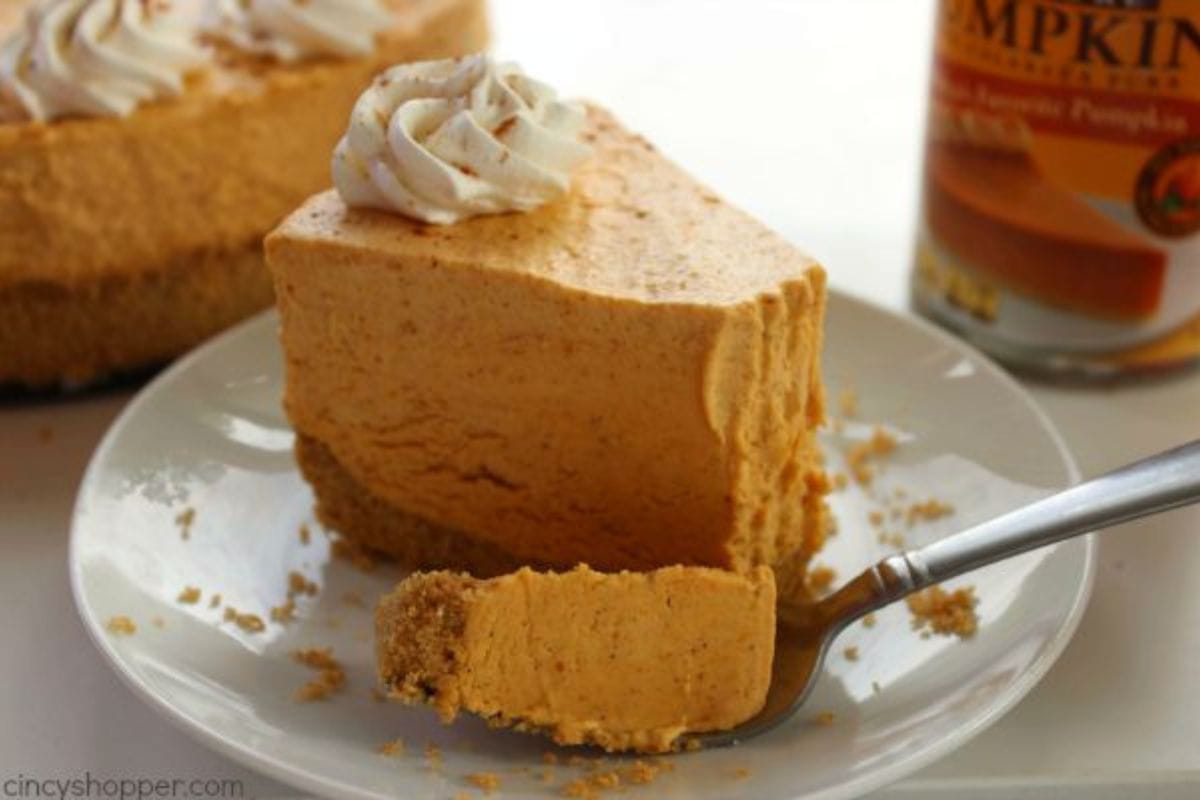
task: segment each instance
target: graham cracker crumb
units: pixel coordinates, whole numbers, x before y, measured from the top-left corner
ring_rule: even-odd
[[[302,574],[296,571],[291,571],[288,575],[288,595],[289,599],[299,595],[315,596],[319,591],[319,585],[308,579]]]
[[[748,768],[744,767],[740,767],[734,770],[734,777],[739,780],[746,780],[751,776],[751,772]]]
[[[342,666],[333,655],[332,648],[310,648],[293,651],[292,656],[294,661],[318,672],[316,676],[298,689],[294,696],[297,702],[309,702],[323,700],[343,689],[346,682],[346,676]]]
[[[176,599],[178,603],[185,604],[196,604],[201,600],[202,594],[201,590],[197,587],[191,586],[186,586],[179,594]]]
[[[251,613],[244,613],[238,612],[234,607],[226,607],[224,613],[224,621],[233,623],[238,627],[250,633],[259,633],[265,630],[266,626],[262,618],[255,614]]]
[[[106,624],[106,628],[111,635],[118,636],[130,636],[136,633],[137,627],[133,620],[127,616],[123,615],[118,615],[110,618]]]
[[[932,521],[949,515],[954,512],[954,507],[950,504],[941,502],[935,499],[930,499],[926,501],[914,503],[908,507],[905,513],[906,522],[909,527],[921,521]]]
[[[650,762],[638,759],[631,765],[620,770],[623,778],[629,783],[635,785],[644,785],[653,782],[661,773],[673,771],[673,765],[669,763]]]
[[[549,767],[546,767],[541,769],[539,774],[541,782],[545,785],[552,785],[556,779],[556,773],[554,769]]]
[[[583,798],[587,800],[596,796],[596,793],[589,784],[587,778],[578,778],[564,785],[562,791],[563,797],[574,798]]]
[[[846,488],[849,482],[846,474],[839,472],[831,474],[832,483],[835,490],[842,490]]]
[[[406,746],[403,739],[398,738],[385,742],[377,747],[377,752],[382,755],[390,757],[396,756],[404,754]]]
[[[284,604],[270,608],[270,618],[273,623],[286,624],[295,620],[296,605],[294,599],[288,598]]]
[[[501,786],[501,778],[496,774],[491,772],[470,773],[465,778],[479,788],[486,794],[491,794]]]
[[[854,662],[859,661],[859,649],[855,646],[847,646],[844,650],[844,655],[847,661]]]
[[[621,784],[621,777],[617,772],[613,771],[598,773],[590,776],[589,780],[595,788],[602,790],[615,788]]]
[[[209,604],[209,608],[215,609],[221,605],[222,597],[220,593],[215,593],[211,598]]]
[[[816,565],[808,571],[806,578],[807,587],[812,594],[816,596],[820,596],[828,592],[836,579],[836,571],[830,567],[825,565]]]
[[[427,743],[424,750],[424,755],[426,759],[432,767],[439,767],[442,761],[442,755],[439,747],[432,743]]]
[[[597,797],[602,792],[617,789],[622,786],[622,777],[621,772],[615,771],[599,772],[571,781],[563,787],[563,795],[567,797],[582,798],[588,799]]]
[[[833,725],[836,720],[836,715],[831,711],[826,710],[817,713],[812,719],[814,723],[820,726],[827,727]]]
[[[196,508],[188,506],[175,517],[175,523],[180,529],[181,539],[188,540],[191,534],[191,530],[196,516]]]
[[[459,792],[454,795],[453,800],[472,800],[471,795],[465,792]]]
[[[309,527],[303,523],[299,528],[298,533],[299,539],[302,545],[308,545],[311,540],[311,533]]]
[[[868,515],[869,524],[875,527],[878,527],[882,525],[884,521],[884,515],[881,511],[871,511]]]
[[[695,752],[700,750],[703,746],[701,740],[696,737],[688,737],[683,744],[683,750],[687,752]]]
[[[317,670],[332,669],[342,669],[339,661],[334,657],[332,647],[315,647],[295,650],[291,654],[294,661],[304,666]]]
[[[905,537],[901,534],[897,533],[892,533],[884,531],[879,533],[877,537],[879,544],[897,549],[903,549],[906,545]]]
[[[953,635],[963,638],[970,638],[977,632],[978,618],[975,611],[977,603],[973,586],[966,586],[948,593],[939,586],[932,586],[907,597],[906,603],[912,615],[912,626],[914,630],[921,630],[925,639],[930,632],[942,635]]]
[[[851,475],[858,484],[866,486],[870,484],[874,477],[875,471],[870,462],[881,458],[891,453],[897,447],[897,441],[895,437],[880,426],[876,426],[870,439],[856,444],[849,448],[846,453],[846,461]]]
[[[877,618],[875,613],[871,612],[863,616],[862,623],[865,628],[872,628],[876,625]]]
[[[348,562],[360,571],[366,573],[370,573],[374,571],[377,565],[377,559],[361,546],[342,537],[338,537],[332,541],[331,552],[333,556]]]

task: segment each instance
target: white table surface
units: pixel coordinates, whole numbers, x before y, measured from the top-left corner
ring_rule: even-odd
[[[737,3],[714,0],[659,0],[556,3],[534,0],[494,0],[498,52],[569,92],[600,100],[731,200],[749,209],[825,261],[834,286],[899,310],[905,307],[931,19],[930,0],[781,0]],[[1125,526],[1102,537],[1096,591],[1076,638],[1042,684],[1010,714],[966,747],[878,797],[901,800],[929,797],[1029,798],[1066,797],[1195,798],[1200,789],[1200,507]],[[70,600],[66,568],[68,523],[73,497],[89,455],[108,424],[130,398],[127,391],[63,402],[0,405],[0,587],[0,632],[0,777],[240,778],[247,796],[284,796],[293,791],[208,751],[150,711],[119,682],[87,640]],[[1109,390],[1031,387],[1064,434],[1086,476],[1200,434],[1200,373],[1165,381]]]

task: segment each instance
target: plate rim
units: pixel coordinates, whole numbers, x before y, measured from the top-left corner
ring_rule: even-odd
[[[303,765],[273,757],[220,734],[166,700],[129,669],[89,604],[83,588],[83,569],[78,552],[82,520],[88,495],[93,491],[101,465],[131,419],[168,383],[208,356],[210,351],[277,316],[277,310],[271,307],[215,335],[175,361],[142,387],[111,423],[91,455],[78,487],[71,515],[68,548],[68,570],[73,603],[87,635],[112,670],[131,691],[172,724],[202,744],[246,767],[287,785],[328,796],[375,800],[376,794],[362,791],[357,785],[306,769]],[[964,725],[910,753],[905,758],[813,792],[793,796],[793,800],[847,800],[891,784],[944,757],[990,728],[1029,694],[1056,663],[1075,636],[1092,594],[1096,575],[1097,546],[1093,532],[1061,544],[1075,547],[1083,552],[1079,583],[1062,623],[1047,646],[997,700],[994,705]],[[1066,470],[1069,486],[1078,483],[1082,475],[1060,431],[1030,392],[986,354],[920,316],[892,309],[838,288],[828,288],[829,300],[857,307],[856,311],[885,316],[900,324],[912,326],[941,345],[969,359],[1024,401],[1056,450]]]

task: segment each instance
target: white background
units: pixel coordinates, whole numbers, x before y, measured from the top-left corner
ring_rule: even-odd
[[[932,10],[930,0],[575,0],[493,0],[498,52],[565,91],[602,102],[726,197],[761,217],[826,263],[834,286],[896,309],[905,308]],[[1196,798],[1200,789],[1200,507],[1116,529],[1101,538],[1097,591],[1075,640],[1041,686],[996,726],[960,751],[880,797],[902,800],[930,797],[1027,798],[1057,797]],[[88,642],[71,606],[66,573],[67,528],[73,495],[92,448],[129,395],[120,393],[69,402],[0,405],[0,634],[0,778],[23,774],[38,777],[181,777],[242,778],[249,796],[284,795],[290,791],[202,748],[156,716],[120,684]],[[1200,374],[1150,384],[1105,390],[1032,387],[1062,431],[1087,476],[1200,434]]]

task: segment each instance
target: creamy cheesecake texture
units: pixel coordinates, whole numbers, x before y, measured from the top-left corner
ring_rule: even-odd
[[[566,573],[541,573],[526,569],[488,581],[450,572],[414,573],[381,601],[376,612],[378,673],[392,698],[408,702],[430,701],[448,722],[461,710],[481,715],[497,723],[543,730],[561,744],[595,744],[610,750],[666,751],[685,733],[728,729],[752,717],[763,705],[770,682],[775,630],[775,592],[771,571],[760,567],[743,576],[720,570],[677,566],[646,573],[603,574],[582,566]]]
[[[218,64],[189,78],[182,96],[141,107],[126,118],[61,119],[49,124],[21,121],[0,122],[0,381],[40,384],[79,379],[168,357],[243,316],[271,304],[271,284],[260,258],[262,237],[305,197],[329,184],[328,159],[355,99],[377,71],[397,62],[470,53],[486,44],[487,28],[483,0],[389,0],[395,23],[380,35],[373,56],[352,59],[324,58],[284,65],[218,45]],[[185,284],[203,287],[202,296],[226,299],[216,307],[193,308],[181,295]],[[227,273],[259,255],[259,267],[236,286],[223,283]],[[0,11],[0,38],[21,21],[18,13]],[[51,343],[62,336],[57,322],[71,329],[73,345],[56,349]],[[126,318],[109,310],[120,302],[133,313]],[[161,328],[161,320],[179,318],[172,328]]]
[[[527,561],[567,567],[583,561],[603,569],[650,568],[681,562],[746,570],[757,564],[802,566],[822,540],[821,495],[826,488],[813,433],[823,414],[819,366],[825,278],[819,265],[745,214],[729,206],[599,109],[591,108],[584,138],[594,150],[565,197],[529,213],[481,217],[449,226],[431,226],[383,212],[348,208],[333,191],[316,196],[289,217],[267,240],[267,256],[276,281],[287,367],[286,408],[299,433],[320,443],[364,492],[407,513],[493,544]]]

